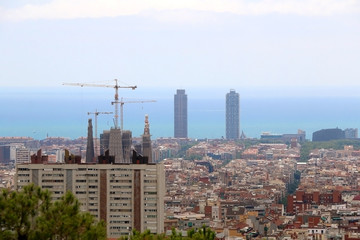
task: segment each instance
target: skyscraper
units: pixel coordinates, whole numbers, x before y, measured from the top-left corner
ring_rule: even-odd
[[[187,96],[184,89],[178,89],[176,94],[174,96],[174,137],[177,138],[186,138],[188,137],[187,128]]]
[[[236,90],[232,89],[231,89],[229,93],[226,94],[226,139],[238,139],[240,135],[240,103],[239,94],[234,91]]]

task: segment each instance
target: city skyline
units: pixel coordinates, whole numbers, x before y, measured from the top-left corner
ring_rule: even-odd
[[[360,106],[355,104],[357,98],[277,98],[255,99],[242,97],[241,106],[241,127],[247,137],[259,138],[262,132],[271,132],[275,134],[296,133],[299,128],[307,132],[307,139],[311,139],[311,134],[317,130],[338,127],[343,129],[359,127],[357,120]],[[84,88],[81,94],[72,92],[65,92],[63,96],[48,98],[46,94],[40,96],[35,99],[29,99],[25,102],[13,96],[9,99],[0,96],[0,103],[3,113],[9,113],[0,119],[0,131],[3,136],[26,136],[41,139],[60,136],[72,138],[85,137],[87,133],[88,111],[93,111],[95,107],[100,111],[113,110],[113,106],[109,103],[112,99],[112,94],[105,96],[100,99],[91,97]],[[124,129],[132,131],[134,137],[141,136],[143,132],[143,120],[146,113],[151,118],[152,134],[152,139],[163,137],[172,137],[174,132],[174,105],[173,94],[171,99],[162,99],[153,104],[134,104],[124,107]],[[225,137],[225,109],[224,96],[227,92],[223,92],[223,99],[197,99],[194,95],[189,95],[189,138],[205,138],[212,139]],[[113,115],[104,115],[98,118],[98,134],[113,127]],[[345,107],[352,105],[352,109]],[[67,97],[70,93],[73,97]],[[11,101],[11,105],[6,104]]]
[[[26,1],[4,1],[0,3],[0,34],[5,37],[0,39],[2,56],[0,60],[0,106],[6,116],[0,118],[1,134],[8,136],[30,136],[38,139],[48,136],[63,136],[72,138],[86,135],[86,112],[95,110],[112,111],[113,89],[89,88],[79,89],[62,85],[63,82],[94,83],[113,83],[113,79],[119,79],[120,85],[138,85],[135,91],[119,91],[120,97],[159,100],[152,106],[124,106],[124,127],[133,131],[135,137],[142,135],[142,119],[146,113],[150,116],[154,137],[173,137],[172,120],[162,114],[161,110],[172,112],[171,103],[175,89],[186,89],[189,96],[189,138],[220,138],[225,135],[224,109],[223,98],[228,89],[238,89],[243,101],[241,121],[244,132],[248,137],[259,137],[262,131],[270,131],[276,133],[295,132],[300,128],[310,134],[318,129],[338,127],[342,128],[357,127],[356,116],[344,110],[336,116],[330,113],[335,109],[328,107],[329,100],[334,107],[353,106],[352,112],[357,112],[358,91],[360,70],[357,65],[360,54],[360,22],[358,16],[360,12],[360,4],[354,1],[332,1],[325,4],[318,0],[300,1],[265,0],[255,1],[213,1],[209,2],[185,1],[170,4],[162,1],[124,3],[110,0],[105,2],[87,1],[30,0]],[[102,116],[99,120],[99,132],[112,126],[113,118]],[[291,113],[285,116],[279,108]],[[262,107],[271,102],[269,110]],[[201,123],[201,115],[206,121]]]

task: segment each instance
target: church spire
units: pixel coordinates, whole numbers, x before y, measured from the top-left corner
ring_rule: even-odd
[[[145,118],[145,124],[144,131],[144,135],[150,135],[149,123],[148,116],[146,113]]]
[[[92,119],[89,119],[88,122],[88,134],[87,141],[86,158],[86,163],[90,163],[94,162],[95,155],[94,150],[93,132],[92,121]]]
[[[148,162],[151,163],[152,161],[152,149],[150,131],[148,116],[149,115],[145,115],[145,122],[144,133],[142,137],[142,152],[144,157],[148,157]]]

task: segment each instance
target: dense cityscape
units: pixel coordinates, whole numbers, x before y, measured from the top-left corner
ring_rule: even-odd
[[[59,200],[67,191],[71,191],[81,203],[81,211],[88,212],[96,219],[104,220],[108,239],[115,239],[130,235],[134,229],[142,232],[149,229],[151,233],[171,235],[173,228],[185,237],[189,229],[197,230],[205,226],[214,231],[217,239],[360,239],[360,214],[359,210],[360,200],[359,176],[360,146],[357,128],[338,129],[324,129],[314,132],[310,141],[302,129],[295,133],[273,134],[265,131],[259,139],[247,137],[240,129],[240,96],[233,88],[226,95],[226,131],[224,139],[188,139],[188,128],[187,95],[184,89],[178,89],[174,97],[174,137],[151,139],[150,116],[144,116],[144,135],[132,138],[132,133],[117,126],[102,132],[99,139],[95,137],[91,117],[88,122],[88,136],[75,139],[54,137],[38,140],[28,137],[0,137],[1,189],[20,190],[31,183],[50,191],[52,200]]]
[[[2,0],[0,7],[0,240],[298,240],[360,240],[360,139],[359,134],[360,104],[360,0],[215,0]]]

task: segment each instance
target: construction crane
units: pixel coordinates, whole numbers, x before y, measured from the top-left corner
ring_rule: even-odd
[[[112,102],[112,104],[116,103],[114,104],[120,104],[121,111],[120,112],[121,129],[123,130],[123,107],[125,103],[143,103],[152,102],[156,102],[156,100],[142,100],[124,101],[124,100],[122,97],[121,100],[122,101]]]
[[[118,84],[118,80],[114,78],[115,84],[115,85],[94,84],[86,83],[63,83],[63,85],[75,86],[86,87],[99,87],[114,88],[115,90],[115,101],[112,103],[115,103],[115,117],[114,115],[115,121],[115,128],[118,128],[119,124],[118,115],[119,108],[118,107],[119,100],[118,89],[121,88],[130,88],[133,90],[134,90],[138,87],[136,86],[119,86]]]
[[[88,115],[93,114],[94,114],[95,122],[95,144],[96,154],[98,154],[97,139],[97,118],[99,114],[113,114],[113,112],[98,112],[96,108],[95,112],[88,112]]]

